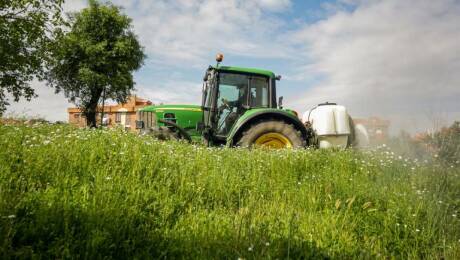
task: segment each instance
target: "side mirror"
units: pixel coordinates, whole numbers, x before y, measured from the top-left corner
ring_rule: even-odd
[[[283,96],[280,96],[278,102],[278,106],[281,110],[283,107]]]

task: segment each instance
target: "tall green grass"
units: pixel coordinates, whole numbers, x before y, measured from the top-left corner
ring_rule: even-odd
[[[214,148],[208,148],[176,142],[159,142],[150,137],[111,130],[80,130],[64,125],[59,126],[39,124],[30,126],[22,125],[0,125],[0,258],[192,258],[365,258],[460,259],[460,165],[437,165],[401,158],[384,147],[369,152],[318,150],[296,150],[274,151]]]

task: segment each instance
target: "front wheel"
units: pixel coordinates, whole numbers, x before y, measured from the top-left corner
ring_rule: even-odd
[[[301,137],[300,131],[296,130],[292,125],[287,123],[283,121],[270,120],[268,121],[263,121],[252,126],[246,131],[245,131],[240,139],[237,143],[237,146],[246,147],[263,147],[275,149],[290,148],[298,148],[305,147],[306,142],[302,136]]]

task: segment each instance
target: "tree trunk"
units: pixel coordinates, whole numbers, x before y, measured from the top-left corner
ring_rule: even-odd
[[[91,128],[95,128],[97,127],[96,116],[96,109],[91,109],[91,111],[88,111],[84,114],[86,114],[86,124]]]
[[[98,103],[102,93],[102,88],[100,88],[96,87],[94,92],[92,92],[92,96],[89,103],[85,106],[84,110],[85,110],[87,126],[91,127],[92,128],[96,128],[97,126],[96,116]]]

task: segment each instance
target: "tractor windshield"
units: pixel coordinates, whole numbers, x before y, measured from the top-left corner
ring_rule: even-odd
[[[240,107],[247,104],[248,80],[248,76],[240,74],[235,74],[221,73],[219,79],[219,84],[218,107],[222,105],[226,102],[235,108]]]

